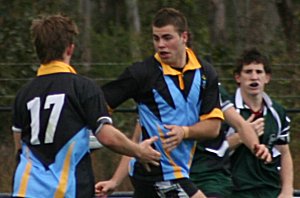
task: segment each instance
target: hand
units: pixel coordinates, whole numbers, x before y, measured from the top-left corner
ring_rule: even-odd
[[[254,146],[254,153],[256,157],[264,161],[266,162],[264,163],[270,163],[272,161],[272,157],[270,153],[268,148],[263,144],[257,144],[255,145]]]
[[[154,142],[158,140],[158,137],[157,136],[150,138],[146,140],[145,140],[139,144],[141,154],[138,159],[141,163],[146,164],[151,164],[156,166],[160,166],[159,165],[161,154],[150,146],[154,143]]]
[[[185,133],[184,129],[180,126],[174,125],[164,125],[164,127],[170,131],[166,133],[167,137],[167,138],[163,140],[163,148],[167,150],[168,151],[170,151],[177,147],[182,141],[184,137]]]
[[[95,194],[96,196],[101,198],[105,198],[109,195],[115,190],[117,186],[116,182],[115,182],[111,180],[107,180],[109,181],[104,181],[96,183],[95,186]]]
[[[251,126],[258,136],[259,136],[263,135],[264,131],[264,118],[259,118],[254,121],[253,121],[255,117],[255,116],[253,113],[247,120],[247,122],[249,122]]]

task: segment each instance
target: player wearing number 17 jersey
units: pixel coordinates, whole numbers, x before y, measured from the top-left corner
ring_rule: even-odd
[[[13,188],[13,197],[23,197],[38,198],[43,197],[68,198],[80,197],[85,198],[94,197],[94,181],[89,151],[89,131],[93,132],[102,144],[119,153],[138,158],[142,161],[155,164],[161,155],[150,146],[157,138],[138,144],[134,143],[118,130],[112,126],[112,122],[109,116],[101,89],[90,80],[77,74],[73,67],[69,65],[74,49],[73,36],[77,34],[77,27],[69,18],[59,15],[55,15],[32,21],[32,29],[35,46],[41,62],[36,78],[26,84],[17,94],[13,109],[13,127],[16,150],[20,151],[18,155],[20,159],[15,172]]]

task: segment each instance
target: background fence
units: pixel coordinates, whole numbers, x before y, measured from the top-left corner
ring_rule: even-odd
[[[10,129],[11,125],[11,106],[17,90],[25,83],[29,80],[34,77],[37,66],[35,63],[18,64],[12,63],[8,64],[0,63],[0,71],[6,71],[6,67],[14,68],[15,71],[20,73],[19,77],[0,77],[0,85],[6,89],[0,89],[0,157],[1,161],[0,166],[0,192],[10,192],[13,172],[15,164],[15,160],[12,134]],[[300,94],[298,87],[300,77],[293,73],[298,72],[300,64],[289,65],[285,64],[277,64],[273,66],[273,75],[271,83],[267,87],[267,92],[278,101],[285,106],[292,121],[291,128],[291,141],[290,145],[294,163],[295,189],[300,189],[300,151],[299,147],[300,137],[300,109],[299,100]],[[115,78],[130,63],[92,63],[90,69],[86,69],[81,63],[74,63],[75,67],[79,73],[94,79],[100,85]],[[116,154],[105,148],[103,148],[92,153],[94,171],[96,180],[104,180],[111,177],[120,159],[120,155]],[[113,119],[116,126],[126,133],[130,137],[136,121],[135,106],[134,101],[128,101],[115,111],[117,112],[113,114]],[[230,93],[233,93],[236,86],[232,76],[233,63],[215,63],[214,65],[220,77],[220,80]],[[117,190],[127,192],[133,190],[128,177]],[[28,69],[24,73],[24,67]],[[299,195],[299,191],[297,191],[296,195]]]

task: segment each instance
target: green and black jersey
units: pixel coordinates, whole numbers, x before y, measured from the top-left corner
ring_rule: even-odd
[[[265,121],[264,130],[264,134],[259,139],[261,143],[267,145],[273,156],[273,162],[269,164],[264,163],[263,161],[255,157],[245,145],[242,145],[237,148],[231,156],[231,168],[234,185],[234,190],[237,191],[252,190],[264,188],[275,189],[280,189],[280,152],[273,146],[288,144],[289,140],[290,119],[287,116],[283,107],[271,99],[268,95],[264,93],[263,96],[264,105],[263,110],[263,116]],[[246,119],[252,114],[249,108],[244,102],[239,89],[237,89],[233,102],[238,112]],[[226,133],[229,135],[235,131],[229,127]]]

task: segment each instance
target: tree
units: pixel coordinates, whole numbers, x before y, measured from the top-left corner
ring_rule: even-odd
[[[287,51],[290,57],[295,57],[296,55],[296,36],[297,35],[295,30],[296,30],[294,20],[293,6],[291,0],[276,0],[275,2],[278,12],[283,28],[283,31],[286,39]]]
[[[127,17],[130,35],[130,49],[133,60],[136,60],[141,58],[140,48],[139,43],[138,43],[141,30],[140,18],[139,14],[138,1],[136,0],[125,0],[127,9]]]

